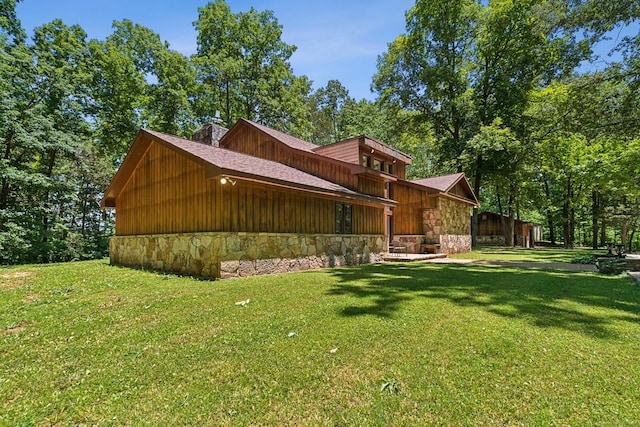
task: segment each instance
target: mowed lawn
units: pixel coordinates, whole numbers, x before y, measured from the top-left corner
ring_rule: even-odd
[[[230,280],[207,281],[109,266],[107,260],[64,264],[0,268],[0,425],[311,425],[351,426],[358,425],[638,425],[640,421],[640,287],[625,276],[605,276],[594,273],[499,266],[396,263]]]

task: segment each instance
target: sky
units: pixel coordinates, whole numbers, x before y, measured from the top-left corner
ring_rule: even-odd
[[[257,11],[272,10],[279,23],[283,28],[282,41],[298,47],[290,60],[295,75],[306,75],[312,81],[315,89],[326,85],[329,80],[337,78],[349,91],[349,95],[358,100],[364,98],[372,100],[376,97],[370,90],[372,76],[377,72],[376,63],[378,56],[385,52],[388,44],[405,31],[405,12],[414,4],[415,0],[328,0],[312,1],[290,0],[226,0],[233,13],[246,12],[253,6]],[[206,6],[207,0],[21,0],[16,9],[17,14],[27,32],[31,37],[34,28],[59,17],[67,25],[79,24],[90,38],[105,39],[112,31],[112,23],[125,18],[149,28],[160,35],[161,40],[170,42],[170,47],[186,55],[195,54],[197,33],[193,25],[198,16],[198,7]]]

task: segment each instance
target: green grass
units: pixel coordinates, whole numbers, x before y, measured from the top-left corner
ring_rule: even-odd
[[[606,250],[578,249],[537,248],[533,249],[515,247],[511,248],[505,247],[487,246],[465,253],[452,255],[451,258],[499,261],[530,262],[564,262],[569,263],[578,258],[597,254],[604,255]]]
[[[640,407],[640,286],[622,276],[609,277],[591,273],[489,266],[398,263],[221,281],[205,281],[109,266],[105,260],[65,264],[0,268],[0,425],[409,425],[638,425]],[[235,303],[251,299],[244,307]]]

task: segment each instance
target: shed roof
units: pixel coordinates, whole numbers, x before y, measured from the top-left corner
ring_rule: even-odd
[[[168,134],[142,129],[138,134],[132,146],[106,192],[101,203],[103,207],[115,207],[115,200],[151,143],[156,142],[178,152],[204,167],[207,179],[222,176],[263,183],[331,196],[355,200],[365,203],[395,205],[394,201],[387,199],[366,195],[341,186],[337,184],[282,164],[217,147],[199,143]]]

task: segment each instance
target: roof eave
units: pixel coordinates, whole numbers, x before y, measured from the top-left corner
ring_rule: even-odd
[[[207,169],[205,172],[207,179],[217,179],[225,177],[238,180],[289,189],[310,193],[334,199],[340,199],[355,200],[362,204],[373,205],[397,206],[397,202],[393,200],[371,196],[356,192],[350,193],[335,191],[307,185],[261,176],[224,168],[213,167]]]

